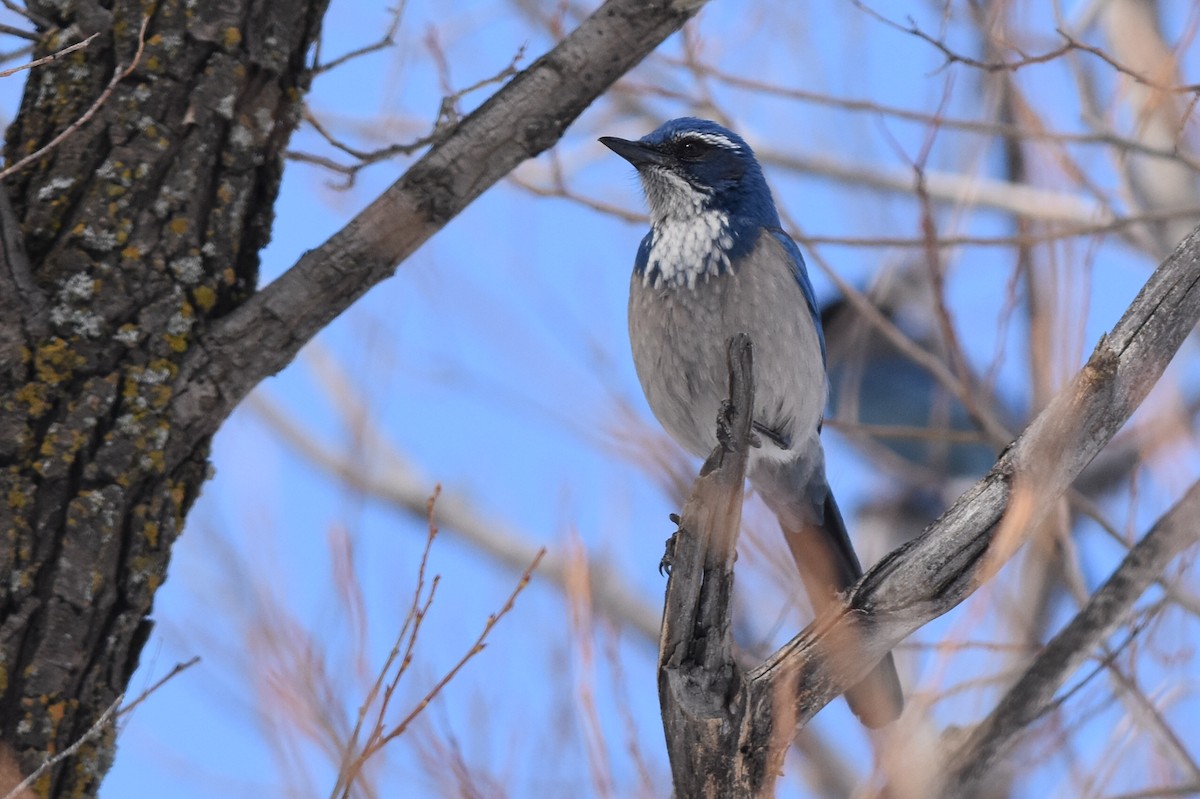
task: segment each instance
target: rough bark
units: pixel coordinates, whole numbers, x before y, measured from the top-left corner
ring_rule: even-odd
[[[262,3],[246,0],[208,5],[198,14],[184,2],[116,2],[109,11],[93,3],[31,4],[31,9],[52,22],[38,49],[50,53],[98,31],[91,46],[30,73],[19,115],[7,132],[6,164],[37,150],[81,116],[118,71],[134,61],[144,14],[150,14],[142,57],[93,118],[52,151],[10,177],[4,187],[12,203],[3,219],[6,303],[0,369],[0,574],[0,733],[27,774],[84,733],[123,692],[151,627],[147,616],[167,568],[171,547],[207,473],[208,437],[181,442],[174,458],[166,459],[179,366],[214,322],[253,292],[260,249],[268,239],[285,145],[298,119],[300,99],[307,85],[304,56],[317,35],[327,0]],[[42,796],[93,795],[113,756],[112,726],[58,768],[47,770],[33,787]]]
[[[449,133],[363,214],[262,292],[255,292],[259,251],[268,239],[286,143],[295,126],[309,79],[305,61],[328,0],[164,0],[154,4],[117,0],[107,9],[92,0],[29,3],[32,11],[52,22],[37,49],[50,53],[99,31],[91,46],[31,72],[19,115],[7,133],[6,164],[36,151],[79,119],[118,73],[133,63],[146,13],[145,52],[96,114],[59,147],[8,178],[0,197],[0,566],[0,736],[26,774],[81,736],[123,692],[151,628],[147,617],[181,527],[207,473],[210,437],[252,387],[287,364],[304,343],[478,195],[523,160],[551,146],[584,107],[699,9],[702,0],[651,3],[613,0]],[[93,795],[113,756],[113,729],[100,735],[38,778],[33,788],[42,796]]]

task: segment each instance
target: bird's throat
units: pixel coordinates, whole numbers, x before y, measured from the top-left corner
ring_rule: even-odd
[[[644,285],[658,287],[668,286],[694,288],[697,283],[727,272],[730,267],[730,255],[735,242],[731,232],[729,215],[714,209],[706,209],[682,218],[671,216],[654,220],[650,246],[642,276]]]

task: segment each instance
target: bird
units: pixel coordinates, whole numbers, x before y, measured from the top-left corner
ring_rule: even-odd
[[[671,120],[636,141],[606,135],[598,141],[635,167],[649,208],[651,228],[639,245],[631,278],[628,311],[629,336],[637,376],[651,410],[670,436],[689,453],[704,459],[718,445],[716,418],[728,394],[727,341],[739,332],[749,334],[754,350],[755,400],[751,424],[759,444],[751,451],[747,471],[751,485],[777,517],[811,603],[818,615],[863,574],[826,476],[820,433],[827,395],[825,342],[814,291],[799,247],[782,228],[774,200],[756,156],[743,138],[714,121],[686,117]],[[903,709],[903,694],[890,652],[865,678],[845,693],[852,712],[870,729],[895,721]]]

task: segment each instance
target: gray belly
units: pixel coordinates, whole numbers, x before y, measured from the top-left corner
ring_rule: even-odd
[[[636,274],[631,283],[629,310],[630,339],[637,373],[650,407],[664,428],[680,445],[696,456],[706,457],[716,445],[716,421],[720,405],[728,396],[727,341],[738,332],[748,332],[754,344],[755,423],[776,432],[794,447],[816,436],[826,397],[826,383],[818,339],[803,294],[786,261],[776,253],[768,236],[737,272],[699,281],[694,289],[683,287],[647,287]],[[756,457],[789,458],[787,452],[772,451],[769,440]]]

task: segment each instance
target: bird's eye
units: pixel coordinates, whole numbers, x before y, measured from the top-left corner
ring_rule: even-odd
[[[706,153],[710,145],[695,139],[684,139],[677,144],[676,150],[679,157],[686,159],[695,159],[700,157]]]

